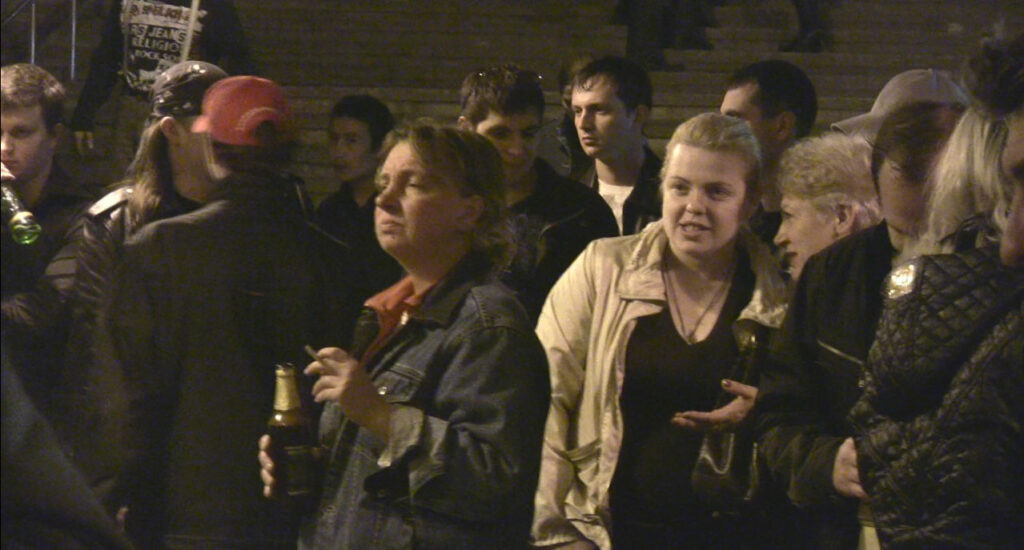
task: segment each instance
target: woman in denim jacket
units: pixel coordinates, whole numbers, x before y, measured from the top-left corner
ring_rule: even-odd
[[[321,443],[327,447],[325,477],[320,505],[300,536],[300,548],[505,548],[526,546],[539,467],[541,440],[550,395],[546,359],[525,313],[512,294],[491,276],[508,255],[509,243],[504,222],[502,165],[498,154],[485,138],[464,131],[423,124],[389,134],[384,150],[389,152],[378,174],[376,231],[383,248],[403,265],[409,276],[366,302],[349,352],[336,348],[321,349],[305,373],[320,375],[312,390],[317,401],[327,403],[320,424]],[[273,465],[264,451],[259,455],[267,494],[273,493]]]

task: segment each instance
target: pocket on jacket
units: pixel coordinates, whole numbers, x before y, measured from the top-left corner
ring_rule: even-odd
[[[399,362],[394,365],[387,370],[380,373],[375,377],[373,382],[379,394],[389,403],[405,403],[410,402],[422,383],[423,373],[419,370]]]
[[[579,480],[584,484],[588,486],[593,483],[596,478],[600,453],[600,440],[595,439],[587,443],[566,451],[565,456],[573,465]]]

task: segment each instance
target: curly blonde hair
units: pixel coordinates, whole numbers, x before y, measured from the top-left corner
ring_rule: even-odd
[[[777,176],[777,181],[783,197],[790,197],[808,201],[817,211],[829,213],[842,203],[852,206],[855,223],[854,231],[874,225],[881,221],[880,205],[873,183],[871,171],[871,145],[863,139],[839,133],[830,133],[817,137],[805,138],[786,150],[780,160]]]

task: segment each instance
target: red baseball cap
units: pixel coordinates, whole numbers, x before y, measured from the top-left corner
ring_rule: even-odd
[[[230,145],[255,146],[263,145],[254,132],[261,123],[269,121],[279,126],[286,124],[290,117],[288,105],[282,87],[270,80],[253,76],[236,76],[222,79],[211,86],[206,92],[203,100],[201,115],[193,122],[192,133],[208,133],[214,141]]]

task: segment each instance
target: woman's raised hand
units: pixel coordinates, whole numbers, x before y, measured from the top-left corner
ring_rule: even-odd
[[[758,391],[757,387],[744,384],[733,380],[723,379],[722,386],[725,391],[737,397],[721,408],[706,412],[698,411],[689,411],[676,413],[672,420],[673,424],[688,429],[699,431],[705,431],[713,429],[727,429],[736,427],[742,422],[753,407]]]

